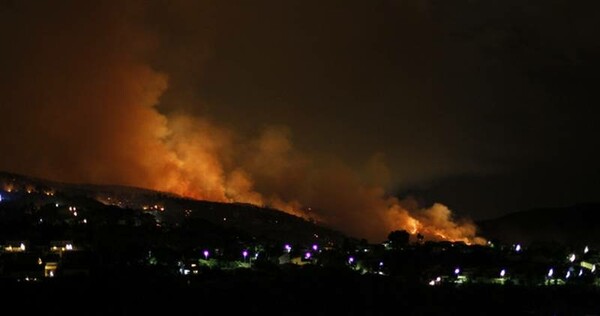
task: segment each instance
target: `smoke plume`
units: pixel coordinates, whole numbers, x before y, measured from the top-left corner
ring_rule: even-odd
[[[242,202],[278,208],[290,213],[319,221],[352,235],[376,241],[383,240],[391,230],[405,229],[413,234],[419,232],[429,238],[481,242],[472,223],[454,221],[450,210],[441,204],[425,209],[410,209],[384,191],[390,176],[380,153],[366,165],[367,172],[358,172],[338,159],[305,154],[296,149],[291,140],[293,131],[283,126],[267,126],[256,135],[242,135],[231,128],[206,116],[190,115],[184,111],[190,104],[161,104],[161,96],[170,89],[169,74],[158,70],[150,61],[161,44],[160,37],[146,24],[147,8],[140,2],[111,2],[63,1],[57,2],[20,1],[0,7],[0,36],[7,45],[0,53],[0,112],[3,120],[0,126],[0,169],[63,181],[88,183],[129,185],[171,192],[193,198],[227,202]],[[192,98],[186,102],[202,102]]]

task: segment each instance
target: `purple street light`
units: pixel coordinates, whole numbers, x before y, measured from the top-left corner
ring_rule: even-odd
[[[248,255],[248,251],[246,250],[245,249],[242,253],[242,254],[244,258],[244,261],[246,259]]]
[[[515,247],[515,251],[518,252],[520,252],[522,248],[520,244],[517,244]]]
[[[355,260],[354,257],[349,257],[348,262],[349,264],[353,264]]]
[[[209,251],[208,250],[204,250],[203,253],[204,257],[205,255],[205,260],[207,260],[209,255]]]
[[[318,251],[318,245],[316,244],[314,244],[313,243],[312,248],[314,251]]]
[[[306,252],[305,257],[305,259],[310,259],[311,257],[311,253],[310,252]]]
[[[292,248],[289,244],[285,244],[284,249],[289,253],[290,253]]]

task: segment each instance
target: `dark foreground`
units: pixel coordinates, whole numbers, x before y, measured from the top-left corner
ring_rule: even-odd
[[[391,278],[372,275],[359,275],[350,271],[303,268],[301,269],[258,271],[250,270],[220,271],[207,271],[200,275],[188,278],[167,276],[160,277],[136,270],[118,275],[112,274],[82,278],[65,278],[33,282],[2,280],[0,286],[3,305],[15,307],[19,314],[64,315],[228,315],[236,314],[247,315],[270,314],[289,315],[537,315],[600,315],[600,289],[588,286],[521,287],[488,285],[471,285],[431,287],[424,285],[413,285],[402,283]]]

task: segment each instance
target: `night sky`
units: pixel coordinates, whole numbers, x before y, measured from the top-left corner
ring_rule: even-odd
[[[0,149],[0,169],[64,181],[127,184],[175,192],[193,197],[267,204],[285,209],[319,209],[312,215],[338,227],[355,227],[374,204],[387,210],[391,203],[412,211],[439,201],[460,215],[483,219],[534,207],[557,206],[600,201],[598,94],[600,67],[600,1],[546,0],[230,1],[100,1],[96,3],[0,0]],[[379,235],[380,224],[367,229],[347,229],[370,236]],[[364,196],[363,200],[344,202],[346,195]],[[386,196],[397,196],[401,202],[390,202]],[[406,198],[411,195],[421,206]]]

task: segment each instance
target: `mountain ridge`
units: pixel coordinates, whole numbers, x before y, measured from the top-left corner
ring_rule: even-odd
[[[131,209],[153,215],[161,224],[178,225],[187,219],[200,219],[216,225],[241,230],[257,237],[281,241],[284,237],[287,242],[313,242],[319,240],[338,243],[345,238],[344,234],[327,227],[322,224],[311,221],[271,208],[242,203],[231,203],[197,200],[170,193],[141,188],[119,185],[76,184],[49,180],[8,172],[0,172],[0,192],[3,196],[5,201],[22,199],[33,205],[38,208],[48,204],[61,205],[67,203],[75,205],[76,200],[80,205],[95,208],[92,204],[96,202],[125,209]],[[30,195],[23,199],[25,194]]]
[[[565,244],[575,244],[579,245],[588,244],[600,245],[600,203],[583,203],[570,206],[537,208],[510,213],[494,219],[478,221],[477,225],[481,234],[490,239],[495,239],[511,243],[524,243],[529,244],[533,243],[546,242]]]

